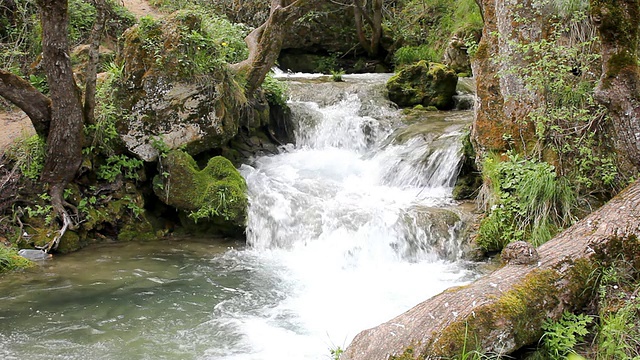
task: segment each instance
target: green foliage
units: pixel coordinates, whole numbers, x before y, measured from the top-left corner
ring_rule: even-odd
[[[331,77],[332,81],[337,82],[342,82],[344,81],[342,77],[343,76],[345,72],[342,70],[333,70],[335,71],[331,71]]]
[[[180,77],[188,77],[207,74],[224,69],[224,63],[234,63],[246,58],[248,53],[244,39],[249,30],[244,26],[233,24],[203,8],[192,7],[187,9],[177,11],[167,20],[157,20],[150,17],[141,17],[137,33],[144,49],[157,67],[162,70]]]
[[[99,179],[102,179],[111,182],[115,181],[118,176],[121,175],[126,179],[133,180],[138,180],[139,178],[137,171],[143,166],[143,161],[126,155],[114,155],[107,158],[106,163],[102,165],[97,169],[96,173]]]
[[[542,338],[543,347],[547,354],[549,359],[554,360],[558,360],[565,359],[567,355],[573,352],[576,345],[583,341],[584,337],[588,332],[587,328],[592,323],[593,318],[584,314],[576,315],[568,312],[564,312],[562,318],[557,321],[547,321],[543,326],[544,334]]]
[[[22,257],[17,254],[17,250],[14,248],[5,246],[0,243],[0,273],[14,270],[27,268],[33,266],[33,263],[27,259]]]
[[[35,75],[33,74],[29,76],[29,80],[30,84],[43,94],[48,94],[49,90],[49,88],[46,77],[44,74],[39,74]]]
[[[81,0],[69,0],[68,4],[69,24],[69,40],[71,44],[78,44],[88,39],[90,33],[96,18],[96,10],[94,5],[87,1]]]
[[[331,359],[334,360],[340,360],[340,357],[344,351],[341,347],[338,346],[329,350],[330,351]]]
[[[394,56],[394,63],[399,64],[408,64],[410,58],[418,58],[424,60],[439,61],[452,35],[456,35],[463,39],[470,37],[475,39],[482,29],[483,23],[479,8],[474,0],[449,1],[445,0],[408,0],[394,18],[390,19],[386,27],[394,30],[394,37],[403,38],[406,49],[401,48],[401,53]]]
[[[264,81],[261,85],[266,97],[268,102],[275,105],[285,106],[288,99],[288,88],[285,82],[275,79],[271,73],[268,73]]]
[[[624,306],[615,312],[602,316],[600,320],[600,328],[597,336],[598,350],[596,359],[601,360],[628,359],[639,360],[640,358],[640,300],[636,298],[631,300]]]
[[[547,241],[559,230],[571,224],[574,220],[572,212],[576,197],[572,187],[566,178],[558,177],[553,166],[547,163],[525,159],[516,154],[510,153],[504,162],[496,155],[486,158],[483,164],[483,174],[485,185],[484,200],[489,211],[488,215],[481,221],[478,236],[478,245],[489,251],[499,251],[510,242],[522,240],[528,241],[537,246]]]
[[[435,50],[429,45],[421,45],[417,46],[404,46],[399,49],[394,53],[393,59],[395,66],[400,66],[412,64],[422,60],[433,62],[439,60],[439,57]]]
[[[615,160],[615,153],[607,146],[609,139],[602,138],[608,121],[604,108],[594,100],[594,87],[598,80],[600,57],[595,34],[587,18],[588,2],[580,0],[552,1],[547,0],[536,0],[536,9],[546,9],[550,6],[557,7],[555,11],[537,14],[550,23],[551,31],[545,38],[535,41],[507,40],[513,51],[505,57],[495,60],[519,65],[504,70],[501,75],[520,78],[529,92],[520,99],[523,104],[528,104],[533,93],[536,98],[536,105],[529,110],[523,125],[535,130],[535,144],[523,143],[523,147],[532,153],[539,156],[549,149],[557,156],[561,174],[571,177],[580,193],[609,191],[618,187],[619,178]],[[520,23],[527,24],[534,20],[527,18],[517,18]]]
[[[39,178],[44,167],[44,163],[46,154],[46,144],[45,140],[37,135],[33,135],[33,136],[20,139],[9,149],[8,154],[9,158],[15,162],[24,176],[32,180],[36,180]]]

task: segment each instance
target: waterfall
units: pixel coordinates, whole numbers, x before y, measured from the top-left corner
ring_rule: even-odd
[[[250,203],[246,238],[252,253],[261,258],[266,257],[277,263],[295,294],[282,301],[270,317],[295,314],[296,324],[302,326],[305,342],[314,338],[325,345],[330,342],[344,347],[357,332],[385,320],[448,287],[468,280],[470,275],[455,262],[460,256],[459,235],[462,222],[454,208],[451,193],[460,165],[462,128],[470,122],[470,112],[436,113],[410,125],[403,124],[402,113],[384,99],[384,85],[389,75],[345,75],[345,83],[322,82],[316,78],[306,81],[295,75],[288,82],[291,93],[290,105],[296,124],[296,144],[283,147],[280,155],[256,158],[251,165],[243,165],[241,172],[248,182]],[[322,355],[314,354],[306,358],[319,359]],[[316,347],[307,342],[306,349]]]

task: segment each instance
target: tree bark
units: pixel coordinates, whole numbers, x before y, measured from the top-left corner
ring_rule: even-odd
[[[95,124],[95,112],[96,100],[95,100],[97,76],[97,67],[99,60],[99,48],[103,30],[105,25],[106,5],[105,0],[95,0],[96,13],[96,17],[89,40],[90,44],[89,51],[89,57],[85,72],[86,78],[84,101],[84,113],[85,121],[89,124]]]
[[[66,222],[68,217],[63,205],[64,203],[62,195],[65,187],[74,177],[81,163],[83,112],[80,92],[74,80],[69,53],[69,47],[67,35],[68,23],[67,0],[38,0],[43,35],[43,65],[47,76],[52,104],[50,131],[47,140],[47,152],[42,179],[49,184],[49,192],[52,198],[52,205],[56,213]]]
[[[275,64],[279,55],[286,32],[294,21],[313,6],[313,1],[307,0],[297,0],[292,2],[287,0],[271,0],[271,4],[270,15],[266,22],[257,28],[248,35],[245,40],[249,49],[249,55],[247,59],[231,66],[234,71],[245,74],[247,83],[245,91],[248,97],[251,97],[263,82],[267,74]]]
[[[601,43],[601,51],[603,63],[602,75],[595,92],[597,100],[608,108],[615,130],[620,151],[635,167],[637,172],[640,167],[640,70],[637,60],[637,53],[640,36],[638,19],[640,15],[640,2],[636,0],[590,0],[590,6],[592,18],[598,27]]]
[[[38,135],[45,137],[48,135],[51,116],[51,100],[41,93],[27,81],[7,71],[0,70],[0,95],[18,107],[28,115]]]
[[[589,299],[595,286],[594,269],[622,256],[640,269],[640,181],[637,181],[604,206],[537,249],[541,260],[535,265],[507,265],[467,286],[450,289],[422,303],[386,323],[359,333],[340,359],[345,360],[386,360],[394,356],[407,356],[401,359],[426,359],[449,358],[463,355],[464,351],[476,350],[486,354],[508,354],[521,347],[538,341],[542,335],[542,324],[548,319],[558,319],[563,311],[580,309]]]
[[[374,56],[378,55],[380,48],[380,44],[382,37],[382,24],[383,0],[373,0],[372,7],[372,13],[371,17],[367,12],[366,9],[361,0],[352,0],[353,2],[356,29],[360,45],[365,49],[369,56]],[[372,33],[370,39],[367,39],[364,27],[364,21],[370,26]]]

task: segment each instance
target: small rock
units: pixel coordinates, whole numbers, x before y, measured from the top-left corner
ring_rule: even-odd
[[[21,249],[18,251],[18,255],[19,255],[30,260],[43,260],[48,259],[52,257],[52,255],[42,250],[30,249]]]
[[[529,265],[537,263],[539,259],[539,256],[535,248],[530,244],[524,241],[517,241],[509,244],[502,250],[501,257],[502,261],[508,264],[521,265]]]

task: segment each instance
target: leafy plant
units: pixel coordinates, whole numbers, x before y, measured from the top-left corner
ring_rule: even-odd
[[[485,185],[481,195],[489,214],[481,221],[478,236],[478,245],[489,251],[498,251],[511,241],[526,240],[537,246],[547,241],[559,230],[571,224],[574,220],[573,212],[576,196],[572,187],[566,178],[558,177],[553,166],[547,163],[526,159],[514,153],[508,153],[505,161],[493,154],[484,160],[482,173]]]
[[[37,135],[33,135],[33,136],[20,139],[12,146],[8,152],[9,157],[15,162],[24,176],[32,180],[36,180],[39,178],[44,167],[44,163],[46,154],[46,141]]]
[[[116,180],[117,176],[122,175],[125,179],[138,180],[137,170],[141,168],[144,163],[142,160],[138,159],[123,154],[121,155],[114,155],[107,158],[106,163],[99,167],[96,173],[99,178],[111,182]]]
[[[599,331],[597,336],[598,348],[597,359],[602,360],[625,359],[640,359],[640,300],[634,299],[620,309],[613,313],[607,314],[601,317],[601,322]]]
[[[581,314],[577,315],[568,312],[564,312],[561,318],[557,321],[553,321],[549,320],[545,322],[543,326],[544,334],[542,338],[543,346],[547,353],[550,359],[555,360],[565,359],[567,355],[573,352],[576,345],[583,341],[584,336],[588,334],[588,326],[592,323],[593,318],[587,315]]]
[[[288,88],[285,82],[280,81],[274,78],[270,72],[266,77],[262,85],[262,88],[264,92],[268,102],[275,105],[285,106],[288,99]]]
[[[342,70],[338,70],[340,71],[331,71],[331,75],[332,81],[336,82],[340,82],[344,81],[342,77],[343,76],[345,72]]]

